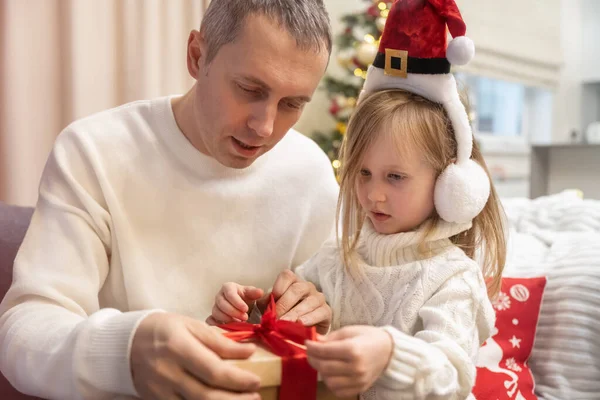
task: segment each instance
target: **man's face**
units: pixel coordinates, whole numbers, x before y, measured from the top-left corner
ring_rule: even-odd
[[[300,50],[294,38],[288,33],[264,16],[249,16],[235,41],[221,47],[210,64],[206,65],[206,48],[201,38],[199,68],[196,89],[195,119],[201,151],[213,157],[223,165],[234,168],[244,168],[249,166],[260,156],[275,146],[298,120],[305,105],[310,99],[326,69],[328,54],[325,48],[319,53]]]

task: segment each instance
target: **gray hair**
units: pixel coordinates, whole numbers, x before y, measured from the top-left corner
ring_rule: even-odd
[[[212,0],[209,5],[202,21],[201,30],[207,43],[207,63],[211,62],[223,45],[233,42],[238,36],[247,16],[256,14],[266,16],[276,21],[295,38],[297,44],[300,49],[320,51],[324,48],[331,54],[332,42],[329,17],[322,0]]]

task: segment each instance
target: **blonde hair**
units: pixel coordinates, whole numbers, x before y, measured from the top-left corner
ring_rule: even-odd
[[[387,135],[405,150],[417,151],[436,172],[437,176],[456,158],[456,142],[452,125],[442,105],[435,103],[415,94],[401,90],[385,90],[369,95],[362,100],[352,115],[341,147],[340,156],[341,166],[339,171],[340,193],[337,208],[337,235],[341,245],[344,262],[351,271],[356,264],[356,249],[365,217],[357,196],[355,188],[364,155],[377,139],[379,135]],[[504,227],[504,213],[495,189],[492,183],[489,198],[483,210],[473,221],[471,229],[449,238],[452,242],[463,250],[471,259],[482,255],[483,273],[487,281],[489,297],[494,297],[500,290],[502,273],[506,257],[506,241]],[[472,159],[482,166],[489,178],[489,172],[476,142],[473,142]],[[423,240],[436,229],[440,217],[434,214],[425,226]]]

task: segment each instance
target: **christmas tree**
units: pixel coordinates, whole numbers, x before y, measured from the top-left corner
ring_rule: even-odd
[[[323,87],[327,92],[330,103],[329,111],[336,123],[329,132],[318,131],[313,134],[313,138],[328,155],[332,162],[332,166],[337,170],[340,165],[338,158],[339,150],[347,125],[350,115],[356,104],[356,100],[365,80],[368,66],[373,62],[378,51],[379,43],[392,2],[365,0],[367,4],[364,11],[343,16],[342,21],[345,29],[336,37],[337,53],[337,62],[342,66],[345,73],[345,77],[335,77],[328,75],[324,78]]]

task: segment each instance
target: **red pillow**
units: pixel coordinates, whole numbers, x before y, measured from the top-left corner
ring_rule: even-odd
[[[537,399],[534,393],[535,386],[533,376],[527,364],[533,347],[537,324],[544,290],[546,283],[546,277],[535,278],[503,278],[500,295],[492,302],[496,313],[496,324],[491,336],[483,345],[479,351],[477,363],[477,374],[473,393],[477,400],[529,400]]]

